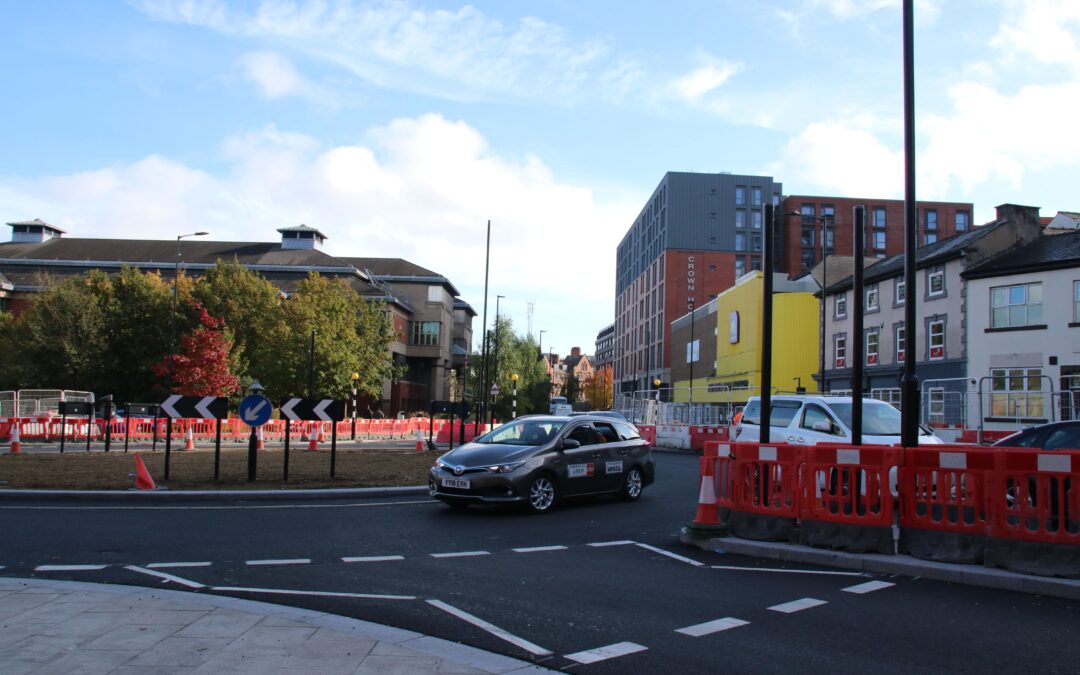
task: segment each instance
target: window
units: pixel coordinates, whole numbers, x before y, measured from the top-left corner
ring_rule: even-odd
[[[813,248],[815,244],[816,227],[803,225],[801,229],[801,246],[804,248]]]
[[[1074,313],[1073,316],[1073,322],[1080,322],[1080,281],[1074,281],[1073,304]]]
[[[752,256],[750,262],[751,270],[756,271],[761,271],[761,262],[760,257],[756,256]]]
[[[955,229],[957,233],[964,232],[968,230],[970,226],[970,215],[968,211],[957,211],[955,217]]]
[[[763,216],[761,211],[751,211],[752,225],[753,229],[761,230],[763,221]]]
[[[803,270],[807,270],[813,266],[815,262],[815,256],[813,250],[803,250],[801,253],[801,265]]]
[[[1044,403],[1042,368],[999,368],[990,370],[991,380],[991,414],[995,417],[1040,418],[1044,415]]]
[[[866,297],[865,310],[868,312],[876,311],[879,309],[878,288],[875,286],[866,289]]]
[[[928,422],[932,424],[945,424],[945,389],[941,387],[933,387],[928,390],[927,410],[928,408]]]
[[[737,256],[735,259],[735,274],[736,278],[743,276],[746,272],[746,266],[745,257],[741,256]]]
[[[1000,328],[1041,325],[1043,322],[1041,282],[1035,283],[991,288],[991,328]]]
[[[746,225],[746,212],[743,210],[737,210],[735,213],[735,227],[738,229],[745,229]]]
[[[802,406],[801,402],[780,400],[771,402],[769,419],[770,427],[786,427],[795,418]],[[761,425],[761,406],[760,401],[751,401],[746,406],[743,412],[742,423]]]
[[[902,363],[905,361],[906,353],[906,340],[905,329],[903,325],[899,325],[895,327],[895,345],[896,363]]]
[[[938,270],[930,271],[927,277],[928,297],[934,297],[943,295],[945,290],[944,283],[944,271],[939,269]]]
[[[414,345],[429,346],[435,346],[439,344],[440,323],[437,321],[425,321],[423,322],[410,322],[410,344]]]
[[[939,360],[945,358],[945,322],[942,320],[934,320],[929,322],[927,330],[928,338],[929,356],[931,360]]]
[[[686,359],[688,364],[698,362],[700,359],[700,340],[696,339],[686,345]]]
[[[906,282],[898,280],[894,284],[894,289],[895,295],[893,304],[900,305],[904,304],[906,297]]]
[[[925,228],[927,232],[936,232],[938,228],[937,211],[935,210],[927,210],[925,213]]]
[[[762,189],[759,187],[752,187],[752,206],[762,206]]]
[[[752,251],[759,252],[762,248],[762,234],[754,232],[756,233],[752,233],[751,240],[751,245]]]
[[[865,342],[866,348],[866,365],[878,365],[879,341],[879,333],[875,330],[867,333]]]
[[[834,318],[839,319],[846,318],[846,293],[839,294],[834,297]]]
[[[870,394],[870,398],[882,401],[890,404],[899,409],[902,397],[902,393],[900,388],[876,388],[871,390]]]
[[[842,435],[839,425],[834,421],[824,409],[817,405],[811,404],[807,404],[800,422],[800,428],[808,430],[815,430],[815,426],[823,422],[828,425],[829,431],[818,433],[827,433],[831,435]]]
[[[802,220],[802,224],[813,226],[815,223],[815,206],[812,204],[804,204],[801,206]]]
[[[735,251],[746,251],[746,235],[741,232],[735,232]]]
[[[882,230],[876,230],[872,232],[872,242],[874,250],[884,250],[886,247],[886,232]]]
[[[846,335],[838,335],[834,337],[834,348],[835,368],[846,368]]]
[[[924,237],[924,244],[928,245],[931,244],[936,243],[937,239],[937,234],[932,232],[927,232]]]
[[[835,221],[835,210],[834,206],[830,205],[822,205],[821,210],[822,218],[826,224],[831,226]]]
[[[708,267],[708,271],[711,272],[716,272],[718,267],[714,264],[709,264]]]
[[[746,203],[746,188],[742,186],[737,186],[735,189],[735,204],[738,206],[744,206]]]
[[[882,229],[886,228],[886,212],[884,208],[880,207],[874,207],[872,215],[872,224],[875,229]]]

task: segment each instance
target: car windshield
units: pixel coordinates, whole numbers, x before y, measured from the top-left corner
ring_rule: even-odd
[[[563,428],[566,422],[555,420],[535,420],[523,419],[504,424],[490,432],[475,439],[474,443],[487,444],[518,445],[540,445],[549,441]]]
[[[879,401],[863,399],[863,412],[862,431],[863,435],[896,436],[901,436],[902,420],[901,412],[890,404]],[[831,403],[830,407],[850,430],[852,423],[852,405],[849,401],[845,403]]]

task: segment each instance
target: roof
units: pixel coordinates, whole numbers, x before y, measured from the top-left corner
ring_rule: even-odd
[[[345,257],[339,259],[368,274],[380,281],[392,283],[415,283],[440,284],[448,286],[453,296],[458,297],[460,293],[447,277],[400,258],[363,258]]]
[[[322,239],[327,239],[328,237],[318,229],[308,226],[305,223],[297,226],[285,227],[275,230],[280,233],[293,232],[312,232]]]
[[[966,278],[982,278],[1067,268],[1080,267],[1080,231],[1041,237],[1029,243],[1010,250],[1007,255],[1000,255],[965,271],[962,276]]]
[[[8,222],[7,225],[12,226],[41,226],[62,233],[66,233],[66,231],[58,227],[45,222],[37,218],[29,221],[22,221]]]
[[[965,248],[984,236],[998,224],[993,224],[977,227],[967,232],[920,247],[916,251],[916,268],[923,268],[937,265],[962,256]],[[904,271],[905,254],[901,253],[881,260],[867,268],[864,273],[864,283],[872,283],[903,275]],[[827,295],[843,292],[853,287],[853,274],[834,284],[830,284],[826,290]]]

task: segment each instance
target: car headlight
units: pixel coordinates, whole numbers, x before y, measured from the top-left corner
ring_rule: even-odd
[[[515,470],[524,464],[524,461],[517,461],[519,462],[514,462],[490,466],[486,467],[488,471],[495,473],[509,473]]]
[[[436,459],[435,463],[435,467],[439,469],[448,469],[449,465],[442,460],[445,455]]]

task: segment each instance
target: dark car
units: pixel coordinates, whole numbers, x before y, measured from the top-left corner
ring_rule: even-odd
[[[992,445],[996,447],[1014,447],[1033,448],[1046,450],[1067,449],[1080,449],[1080,421],[1064,421],[1045,424],[1025,429],[1000,440]]]
[[[592,415],[607,417],[626,422],[630,421],[620,412],[612,410],[604,410],[602,411],[574,412],[570,413],[571,416]]]
[[[581,416],[531,416],[514,420],[440,457],[429,472],[430,495],[456,508],[478,503],[521,504],[536,513],[548,512],[562,497],[616,493],[627,500],[638,500],[644,488],[654,481],[655,466],[650,447],[632,424],[612,418],[585,415]]]

